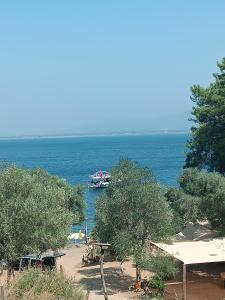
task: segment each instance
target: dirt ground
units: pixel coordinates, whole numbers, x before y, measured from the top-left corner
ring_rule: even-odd
[[[58,267],[62,266],[64,272],[69,276],[74,278],[76,282],[82,286],[85,291],[89,292],[88,300],[98,300],[104,299],[102,292],[102,285],[100,273],[99,264],[96,264],[83,267],[82,264],[82,257],[86,246],[80,245],[71,245],[66,248],[62,250],[66,255],[58,260]],[[112,260],[106,256],[105,259],[104,268],[105,278],[109,295],[109,299],[118,299],[122,300],[129,299],[139,299],[139,295],[137,295],[128,291],[128,287],[134,283],[135,269],[129,260],[124,263],[124,270],[127,275],[123,276],[120,267],[120,263]]]
[[[206,264],[198,264],[191,266],[187,266],[187,300],[225,300],[225,289],[222,281],[220,277],[220,273],[225,271],[225,263],[210,263]],[[181,283],[182,279],[182,275],[181,273],[177,276],[176,280],[168,282],[167,287],[167,291],[171,291],[175,290],[180,299],[182,296],[182,284],[176,284],[176,281]]]
[[[219,263],[215,264],[207,264],[188,267],[187,272],[187,278],[188,282],[187,287],[187,300],[225,300],[225,290],[223,286],[223,283],[220,278],[220,272],[225,271],[225,263]],[[63,270],[68,276],[73,277],[78,284],[80,284],[89,295],[89,300],[103,300],[102,287],[99,266],[98,264],[82,267],[82,256],[85,249],[85,245],[70,245],[63,250],[66,255],[58,260],[58,266],[62,265]],[[128,291],[128,287],[134,283],[135,275],[135,269],[130,259],[124,263],[125,276],[121,272],[119,262],[106,257],[104,265],[105,278],[110,300],[117,299],[121,300],[130,299],[137,299],[144,298],[139,294]],[[175,280],[167,282],[166,295],[166,299],[169,300],[182,299],[182,274],[179,274]],[[149,276],[147,272],[142,275],[144,276]]]
[[[82,267],[82,257],[85,250],[85,245],[70,245],[62,250],[66,255],[61,258],[59,258],[57,263],[58,267],[62,266],[63,272],[68,276],[74,278],[75,282],[83,288],[88,295],[88,300],[104,300],[100,273],[99,264]],[[220,278],[220,273],[225,271],[225,262],[223,263],[201,264],[187,267],[187,300],[225,300],[225,289],[222,281]],[[120,264],[111,257],[106,256],[104,266],[105,278],[110,300],[143,299],[142,295],[133,292],[129,292],[128,288],[134,284],[135,278],[135,270],[131,260],[124,261],[124,275],[121,273]],[[165,300],[182,300],[182,273],[180,273],[175,280],[167,282]],[[6,276],[6,272],[5,270],[3,276],[0,276],[0,286],[4,284],[4,280]],[[143,279],[146,275],[148,277],[150,273],[144,272],[142,273]]]

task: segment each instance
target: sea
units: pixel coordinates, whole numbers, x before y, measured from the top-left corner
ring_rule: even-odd
[[[82,184],[85,188],[85,195],[87,203],[87,224],[89,233],[93,228],[94,224],[95,204],[95,199],[103,192],[98,190],[88,190],[87,185],[89,175],[94,173],[100,169],[108,171],[118,162],[120,158],[128,158],[143,166],[150,168],[153,172],[157,180],[166,187],[173,186],[177,186],[178,179],[185,161],[185,146],[188,139],[188,134],[152,134],[148,135],[129,135],[107,136],[66,137],[54,138],[6,139],[0,141],[0,161],[15,164],[27,168],[35,168],[39,167],[44,168],[50,173],[61,177],[67,180],[71,185]],[[84,230],[84,223],[79,227],[73,227],[73,231]]]

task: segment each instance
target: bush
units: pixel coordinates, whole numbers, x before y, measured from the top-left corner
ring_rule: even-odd
[[[158,275],[154,275],[152,279],[151,280],[150,285],[151,287],[156,289],[160,291],[160,292],[164,292],[165,288],[165,283],[163,279],[159,276]]]
[[[158,255],[146,257],[146,259],[145,260],[141,262],[141,268],[153,272],[159,277],[164,280],[170,279],[175,277],[179,270],[178,266],[177,265],[171,257],[160,254],[156,254]]]
[[[67,278],[63,275],[58,273],[55,271],[51,271],[44,273],[37,269],[30,269],[18,275],[18,277],[12,283],[7,286],[7,290],[6,292],[8,300],[28,299],[31,300],[42,300],[46,299],[51,300],[59,299],[76,300],[83,300],[84,296],[81,290],[76,287],[71,279]]]

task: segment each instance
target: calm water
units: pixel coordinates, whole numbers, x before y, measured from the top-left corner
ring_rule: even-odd
[[[176,185],[180,173],[184,162],[184,156],[185,146],[188,136],[179,134],[172,134],[170,135],[156,135],[134,136],[89,137],[48,139],[7,140],[0,140],[0,160],[5,161],[29,168],[43,167],[50,172],[66,179],[72,184],[82,184],[86,185],[89,175],[100,169],[109,170],[122,157],[127,157],[139,163],[152,169],[157,179],[163,184],[167,186]],[[86,190],[86,196],[88,205],[87,212],[89,229],[93,227],[94,204],[96,196],[100,194],[98,191],[90,191]]]

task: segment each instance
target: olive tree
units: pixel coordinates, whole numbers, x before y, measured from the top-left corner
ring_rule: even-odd
[[[110,185],[106,192],[96,201],[95,230],[95,234],[99,240],[111,243],[114,251],[122,260],[129,255],[133,255],[136,263],[136,280],[139,281],[141,277],[139,262],[144,252],[145,244],[146,240],[156,241],[160,241],[166,238],[170,233],[170,229],[172,214],[164,196],[164,189],[157,183],[149,170],[141,167],[128,159],[122,159],[112,170],[112,180]]]
[[[32,252],[40,253],[50,249],[55,250],[65,245],[67,241],[67,237],[70,231],[70,226],[74,223],[80,223],[84,218],[84,210],[85,204],[82,187],[71,187],[67,182],[55,176],[51,176],[45,171],[40,169],[32,170],[28,170],[14,166],[7,166],[0,171],[0,258],[7,259],[10,263],[16,258],[27,253]]]

